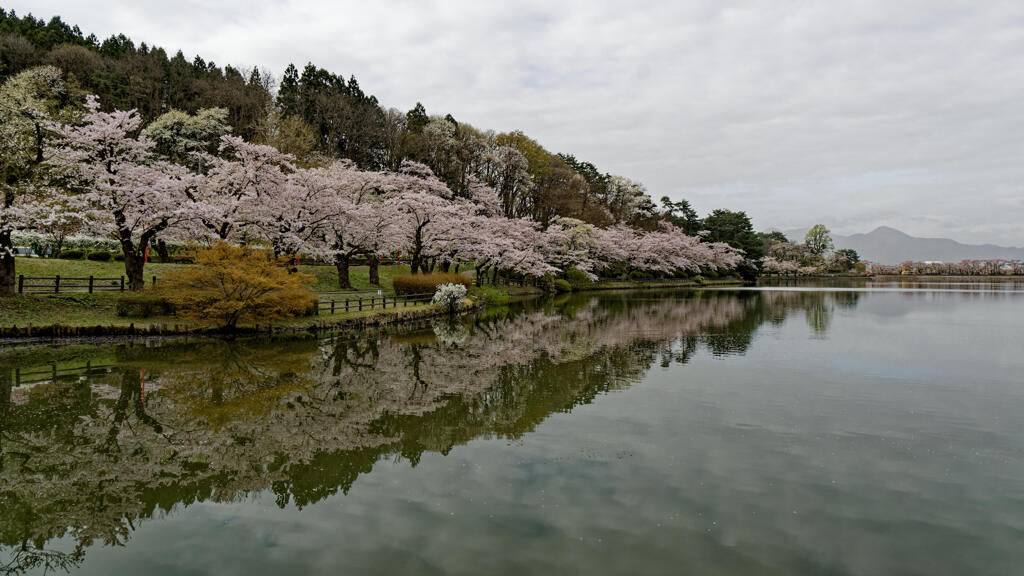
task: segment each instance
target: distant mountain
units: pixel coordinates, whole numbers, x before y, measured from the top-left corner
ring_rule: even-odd
[[[951,239],[914,237],[894,228],[882,226],[866,234],[860,233],[847,236],[832,234],[836,249],[846,248],[855,249],[862,260],[886,264],[897,264],[904,261],[930,261],[957,262],[967,259],[1003,259],[1024,260],[1024,248],[1016,247],[1003,247],[990,244],[976,245],[963,244]],[[783,232],[792,242],[799,243],[803,241],[806,229]]]

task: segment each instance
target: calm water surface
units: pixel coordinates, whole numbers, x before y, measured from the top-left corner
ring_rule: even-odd
[[[0,349],[0,573],[147,574],[672,574],[1003,575],[1024,573],[1024,286],[1017,282],[941,284],[902,282],[833,286],[576,295],[486,311],[460,322],[439,321],[382,333],[313,338],[9,346]]]

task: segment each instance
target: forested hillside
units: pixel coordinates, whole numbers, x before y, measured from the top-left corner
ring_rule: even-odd
[[[521,131],[499,133],[460,122],[451,114],[432,115],[419,104],[407,112],[381,106],[376,97],[365,92],[354,76],[345,77],[310,63],[300,69],[291,64],[280,77],[260,67],[244,70],[207,61],[196,55],[190,62],[179,49],[171,55],[165,48],[135,42],[124,33],[102,40],[54,17],[47,21],[0,10],[0,81],[36,65],[51,64],[61,69],[71,90],[97,95],[104,111],[136,109],[146,124],[171,109],[192,113],[208,108],[224,108],[233,134],[295,155],[302,164],[314,165],[331,158],[348,158],[364,170],[396,170],[406,158],[426,164],[458,195],[467,196],[470,178],[476,176],[497,190],[507,217],[530,217],[545,226],[555,217],[573,217],[602,227],[618,222],[651,229],[662,216],[642,185],[627,178],[601,172],[596,166],[566,153],[553,153]]]

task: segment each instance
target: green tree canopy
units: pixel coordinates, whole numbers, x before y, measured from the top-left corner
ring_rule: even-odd
[[[830,230],[821,224],[816,224],[808,231],[805,237],[805,243],[812,252],[819,255],[825,254],[833,249],[833,242],[830,236]]]
[[[760,272],[761,259],[764,255],[764,243],[753,230],[749,217],[742,211],[733,211],[722,209],[716,209],[702,221],[703,228],[708,231],[707,240],[714,242],[725,242],[731,246],[744,251],[744,262],[737,268],[745,280],[754,280]]]

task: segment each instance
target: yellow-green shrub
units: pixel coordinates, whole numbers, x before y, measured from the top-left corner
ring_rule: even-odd
[[[272,322],[308,313],[316,303],[316,297],[310,287],[316,280],[310,275],[289,271],[284,264],[265,253],[221,243],[211,248],[198,251],[196,255],[196,266],[177,270],[166,277],[165,292],[169,301],[174,305],[177,315],[188,318],[218,321],[223,328],[233,329],[239,324]]]

